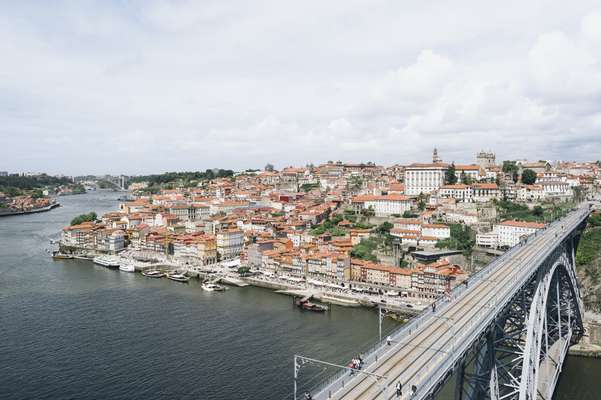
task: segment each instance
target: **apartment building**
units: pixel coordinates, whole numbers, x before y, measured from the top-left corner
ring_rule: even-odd
[[[221,259],[221,260],[225,260],[234,258],[240,255],[244,244],[244,235],[243,231],[236,229],[228,229],[218,232],[216,235],[216,240],[217,252]]]
[[[519,243],[521,239],[535,233],[537,231],[545,228],[545,224],[541,223],[511,220],[507,220],[495,225],[492,232],[488,233],[481,233],[477,235],[476,240],[477,245],[485,247],[511,247]]]
[[[418,195],[421,193],[428,194],[434,192],[444,185],[445,174],[449,167],[448,164],[442,163],[423,164],[415,163],[406,167],[405,172],[405,193],[408,195]]]
[[[380,217],[386,217],[394,214],[401,215],[406,211],[410,211],[413,201],[413,200],[406,196],[395,194],[390,194],[386,195],[363,195],[354,197],[352,201],[355,206],[355,209],[368,209],[370,208],[374,210],[375,216]]]

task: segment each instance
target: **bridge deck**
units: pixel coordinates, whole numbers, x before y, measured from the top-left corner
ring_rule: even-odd
[[[365,371],[387,377],[385,382],[363,374],[346,375],[340,376],[313,397],[317,400],[330,398],[338,400],[377,400],[397,398],[393,392],[395,383],[399,380],[403,386],[403,399],[425,397],[452,367],[454,362],[463,354],[497,314],[536,270],[540,264],[566,236],[569,232],[583,220],[588,212],[582,208],[554,223],[538,234],[529,238],[527,244],[516,246],[484,272],[469,282],[469,287],[457,295],[455,299],[439,306],[437,312],[423,317],[419,324],[405,332],[390,346],[383,345],[377,351],[380,355],[372,362],[368,361]],[[411,385],[417,386],[417,394],[411,398]]]

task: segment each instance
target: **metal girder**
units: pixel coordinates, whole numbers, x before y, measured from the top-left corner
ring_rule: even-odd
[[[469,354],[465,356],[458,368],[455,395],[455,400],[506,400],[535,400],[540,399],[549,400],[553,392],[561,366],[569,345],[577,342],[583,333],[583,309],[578,286],[576,281],[574,252],[579,238],[575,235],[570,238],[547,259],[494,320]],[[539,389],[539,381],[543,383]]]

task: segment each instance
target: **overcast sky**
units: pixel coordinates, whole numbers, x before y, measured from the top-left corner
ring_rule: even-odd
[[[580,160],[601,158],[601,5],[596,1],[395,1],[256,1],[6,1],[2,1],[0,20],[0,170],[74,174],[95,173],[121,173],[132,174],[213,168],[243,169],[273,163],[277,168],[336,160],[377,162],[385,165],[428,160],[435,145],[445,161],[470,162],[480,148],[495,150],[498,159],[513,158]]]

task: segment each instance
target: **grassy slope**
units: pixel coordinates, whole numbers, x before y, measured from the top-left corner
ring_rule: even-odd
[[[581,238],[577,252],[576,259],[577,269],[579,278],[582,285],[582,292],[586,308],[597,312],[601,312],[601,226],[596,226],[589,223],[589,227],[585,231]]]

